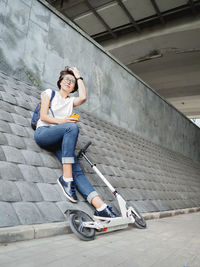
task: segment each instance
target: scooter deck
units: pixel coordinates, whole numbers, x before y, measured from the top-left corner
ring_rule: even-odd
[[[128,224],[123,224],[125,225],[118,225],[105,228],[101,230],[97,230],[97,234],[98,233],[100,234],[114,231],[121,230],[122,230],[128,227]]]
[[[104,220],[96,220],[92,222],[83,222],[83,226],[85,227],[94,228],[98,231],[105,231],[107,232],[116,230],[123,229],[128,227],[128,223],[129,224],[134,222],[129,218],[117,217],[118,218],[113,218],[109,220],[110,219]]]

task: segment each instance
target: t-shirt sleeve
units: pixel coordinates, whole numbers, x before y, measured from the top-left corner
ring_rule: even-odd
[[[70,97],[72,105],[73,105],[73,104],[75,97]]]
[[[42,95],[46,93],[47,94],[49,98],[51,98],[52,90],[51,89],[47,89],[41,93],[41,98],[42,96]]]
[[[73,113],[74,101],[76,98],[77,97],[71,97],[71,103],[72,111]]]

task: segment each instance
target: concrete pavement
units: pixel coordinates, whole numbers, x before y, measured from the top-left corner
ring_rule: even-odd
[[[42,267],[46,266],[51,267],[64,267],[97,266],[112,267],[118,266],[143,267],[200,267],[200,258],[199,254],[200,248],[200,212],[196,213],[186,214],[154,220],[148,220],[148,228],[143,230],[133,227],[123,230],[105,234],[97,235],[94,241],[86,242],[80,240],[73,234],[62,235],[46,238],[0,245],[0,267]]]

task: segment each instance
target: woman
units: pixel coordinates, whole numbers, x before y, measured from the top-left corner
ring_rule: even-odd
[[[70,117],[73,111],[73,108],[82,104],[86,101],[87,97],[86,89],[84,84],[83,79],[80,75],[80,71],[75,67],[67,67],[62,71],[60,72],[60,76],[57,84],[60,91],[56,91],[51,103],[51,110],[49,106],[52,92],[51,88],[46,90],[41,94],[41,103],[40,118],[38,121],[36,130],[34,136],[36,143],[41,147],[48,150],[54,151],[62,165],[63,169],[63,174],[57,181],[62,189],[65,196],[72,202],[77,202],[77,198],[75,188],[76,187],[81,194],[95,207],[94,217],[99,219],[110,218],[115,218],[116,216],[111,207],[107,206],[103,201],[85,176],[75,154],[75,149],[78,137],[79,129],[77,125],[78,119]],[[74,92],[78,89],[79,97],[74,97],[68,95]]]

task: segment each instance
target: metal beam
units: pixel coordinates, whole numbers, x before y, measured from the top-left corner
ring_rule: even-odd
[[[165,16],[168,20],[169,16],[173,16],[175,14],[180,15],[178,14],[183,13],[189,10],[190,9],[188,5],[185,5],[180,7],[166,11],[162,14],[165,19]],[[152,26],[151,23],[155,21],[155,16],[151,16],[151,17],[144,18],[137,22],[139,26],[142,25],[142,29],[144,27],[147,27],[148,24],[150,28]],[[123,36],[123,32],[125,29],[126,33],[127,33],[130,28],[130,32],[132,32],[131,27],[132,29],[132,24],[128,24],[119,27],[115,29],[112,30],[118,34],[116,35],[122,35],[120,34],[121,32]],[[100,33],[90,36],[99,42],[105,37],[106,39],[104,40],[108,40],[110,38],[107,38],[107,34],[105,31],[104,33]],[[195,3],[196,8],[200,6],[200,1],[196,2]],[[155,23],[152,24],[155,25]],[[146,25],[146,26],[143,25],[147,24]]]
[[[189,4],[192,11],[194,15],[195,14],[196,14],[195,4],[194,4],[193,0],[189,0],[188,2],[188,6]]]
[[[85,1],[83,0],[76,0],[70,3],[65,3],[68,2],[69,1],[64,0],[65,4],[64,2],[63,5],[63,6],[61,10],[64,11],[65,11],[73,7],[77,6]]]
[[[123,10],[130,20],[131,22],[138,32],[141,32],[141,30],[137,23],[136,22],[131,14],[121,0],[116,0],[116,1],[118,4]]]
[[[47,2],[51,2],[49,3],[52,4],[58,0],[50,0]]]
[[[151,0],[151,2],[160,20],[162,24],[165,24],[165,21],[163,17],[157,4],[155,0]]]
[[[61,0],[60,3],[60,9],[64,8],[63,7],[63,4],[64,0]]]
[[[97,12],[95,8],[92,6],[88,0],[84,0],[87,5],[89,8],[93,13],[100,21],[105,27],[112,36],[113,38],[117,38],[116,34],[115,34],[109,26],[104,20]]]
[[[49,0],[48,2],[52,5],[57,8],[56,5],[59,5],[60,1],[61,0]]]

